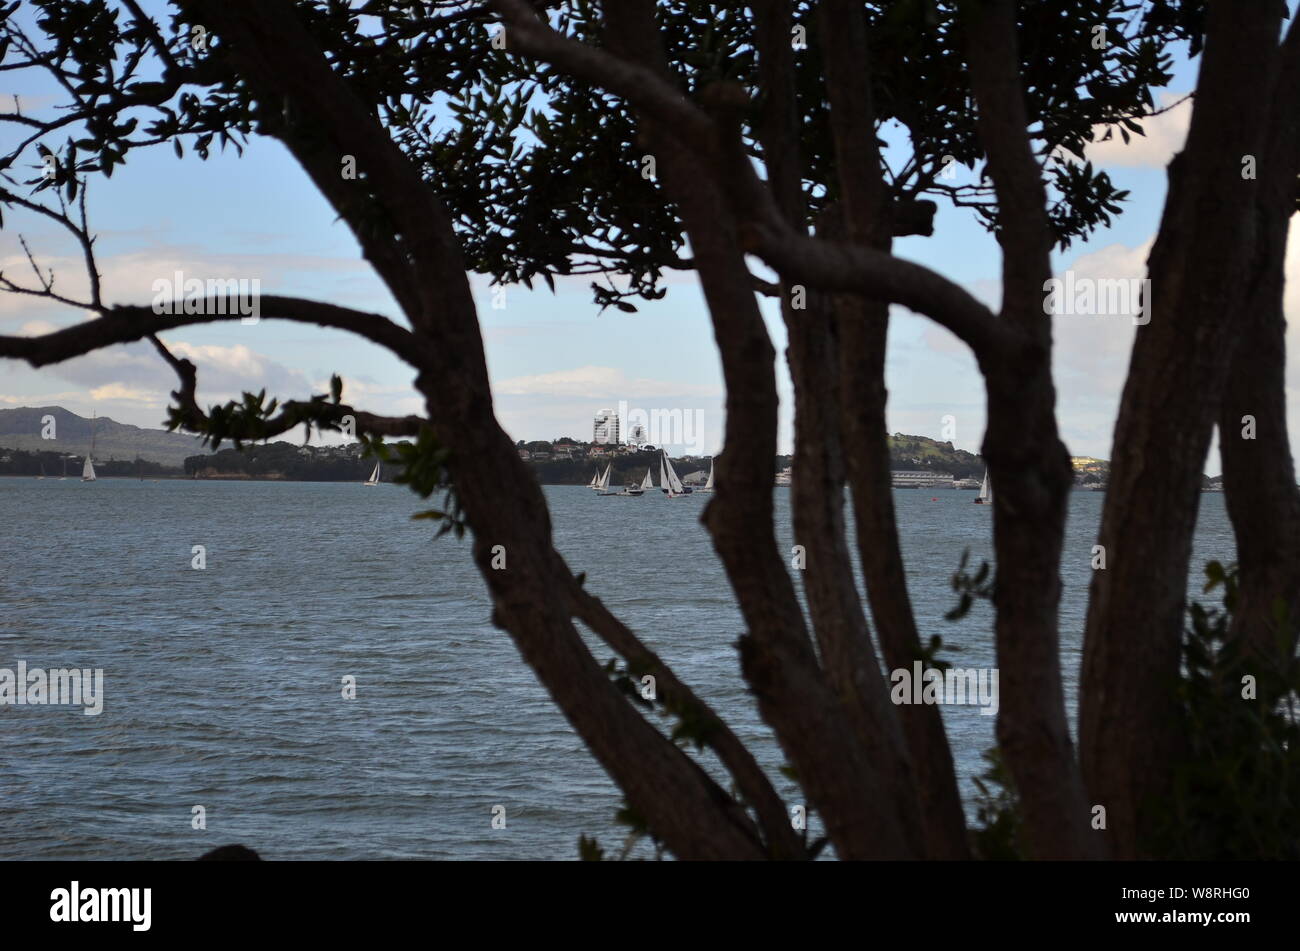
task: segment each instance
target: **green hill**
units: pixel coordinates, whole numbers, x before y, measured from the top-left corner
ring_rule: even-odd
[[[938,473],[949,473],[956,479],[981,477],[984,471],[984,464],[980,456],[963,450],[956,450],[950,442],[941,442],[926,437],[896,433],[889,437],[891,470],[926,470]]]
[[[0,409],[0,448],[27,450],[33,452],[58,452],[83,456],[91,446],[91,421],[59,406]],[[203,449],[199,437],[119,423],[108,417],[97,417],[94,421],[95,462],[140,459],[179,469],[186,458]],[[56,439],[42,439],[42,419],[45,415],[54,417]]]

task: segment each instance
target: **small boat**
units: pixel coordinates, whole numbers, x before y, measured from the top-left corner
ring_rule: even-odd
[[[714,461],[711,459],[709,475],[705,484],[702,488],[699,489],[700,492],[709,493],[714,491]]]
[[[376,486],[380,483],[381,467],[382,463],[377,461],[376,465],[370,476],[363,484],[364,485],[370,487]]]
[[[652,467],[647,466],[647,471],[644,478],[640,484],[640,488],[642,492],[648,491],[654,487],[652,476]]]
[[[68,458],[65,454],[62,458],[63,466],[63,473],[59,480],[60,481],[66,480],[67,476],[67,462]]]
[[[975,504],[991,504],[992,496],[991,488],[987,468],[979,493],[974,501]]]
[[[693,489],[684,486],[668,458],[666,450],[661,450],[661,489],[669,499],[691,494]]]
[[[83,470],[81,478],[81,482],[91,482],[96,481],[96,475],[94,469],[92,460],[95,442],[95,418],[92,413],[92,444],[90,452],[86,457],[83,466]]]
[[[602,497],[616,496],[620,494],[619,492],[613,492],[609,491],[609,482],[612,471],[612,462],[606,465],[606,469],[601,473],[594,487],[597,491],[598,495]]]
[[[601,473],[599,467],[597,467],[590,482],[589,482],[587,487],[598,492],[600,488],[599,484],[601,477]]]
[[[39,480],[45,480],[46,476],[43,464],[43,460],[40,463],[40,475],[36,477]]]

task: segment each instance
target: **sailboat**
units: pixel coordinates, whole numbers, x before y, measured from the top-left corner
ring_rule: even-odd
[[[96,481],[96,476],[92,460],[94,450],[95,438],[95,419],[92,414],[92,444],[90,453],[86,457],[83,466],[81,481],[85,482]]]
[[[646,474],[640,485],[640,488],[642,492],[648,491],[654,487],[652,476],[652,467],[648,466]]]
[[[991,504],[992,498],[992,493],[987,468],[977,499],[974,500],[975,504]]]
[[[603,496],[614,495],[618,493],[608,492],[609,486],[609,481],[612,470],[612,462],[607,465],[603,473],[600,474],[593,487],[599,495]]]
[[[692,489],[684,486],[668,458],[666,450],[661,450],[661,489],[669,499],[675,498],[692,493]]]
[[[627,496],[640,496],[644,494],[646,486],[642,483],[630,482],[623,488],[621,494]]]
[[[598,491],[601,475],[599,467],[597,467],[590,482],[588,484],[588,488]]]
[[[710,471],[706,483],[699,491],[704,492],[714,492],[714,462],[711,458]]]
[[[381,467],[382,463],[377,461],[376,465],[370,476],[363,484],[364,485],[370,487],[376,486],[380,483]]]
[[[36,477],[39,480],[44,480],[46,477],[42,459],[40,462],[40,475]]]
[[[65,454],[62,458],[63,464],[63,473],[59,480],[60,481],[66,480],[67,476],[67,462],[68,458]]]

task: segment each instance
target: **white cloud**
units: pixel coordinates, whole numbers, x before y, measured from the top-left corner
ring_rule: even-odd
[[[158,404],[160,394],[159,390],[136,388],[114,382],[90,390],[90,397],[98,402],[130,402],[143,403],[151,406]]]
[[[1095,398],[1117,403],[1127,373],[1128,363],[1136,328],[1132,318],[1127,316],[1064,316],[1053,316],[1054,369],[1063,393],[1075,399]],[[1152,244],[1149,240],[1140,246],[1111,245],[1077,257],[1066,269],[1073,272],[1075,282],[1094,281],[1139,280],[1146,277],[1146,261]]]
[[[258,280],[262,294],[274,294],[295,283],[294,276],[327,274],[332,280],[344,273],[367,274],[380,287],[365,262],[351,258],[285,253],[216,253],[194,246],[154,244],[136,250],[98,257],[102,300],[111,305],[117,303],[146,304],[154,299],[153,281],[161,279],[172,281],[179,270],[185,278]],[[69,242],[60,237],[33,243],[31,251],[43,274],[53,272],[56,292],[73,300],[84,301],[90,297],[84,259]],[[70,308],[57,302],[27,295],[0,292],[0,327],[9,319],[37,314],[69,314]],[[36,287],[36,278],[25,255],[17,250],[0,255],[0,269],[19,283]],[[74,310],[78,319],[90,316]]]
[[[1098,166],[1163,168],[1182,147],[1185,141],[1192,110],[1192,100],[1187,100],[1160,114],[1137,122],[1145,135],[1130,134],[1130,141],[1125,144],[1117,126],[1113,127],[1108,141],[1095,141],[1085,149],[1086,158]],[[1166,92],[1161,94],[1158,108],[1166,108],[1178,102],[1186,94]],[[1098,140],[1106,134],[1107,127],[1099,125],[1093,128]]]
[[[622,370],[613,366],[588,366],[496,381],[492,387],[494,394],[505,396],[526,396],[579,397],[608,401],[623,398],[631,400],[669,396],[718,397],[722,395],[716,386],[648,379],[632,379]]]

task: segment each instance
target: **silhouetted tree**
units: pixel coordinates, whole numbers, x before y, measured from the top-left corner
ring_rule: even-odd
[[[414,435],[400,478],[423,495],[452,486],[447,518],[470,531],[494,615],[645,826],[681,858],[804,858],[815,852],[793,828],[771,781],[724,722],[575,577],[554,548],[543,495],[495,418],[469,271],[509,282],[592,274],[595,302],[627,312],[662,295],[665,271],[693,271],[709,308],[727,387],[726,441],[705,519],[748,628],[739,643],[742,672],[840,858],[966,857],[970,849],[948,744],[935,706],[892,706],[881,670],[925,657],[907,591],[890,497],[883,361],[889,305],[902,304],[947,328],[973,351],[986,384],[989,422],[982,449],[994,483],[996,645],[1001,678],[1000,761],[1016,791],[1026,854],[1044,859],[1147,855],[1140,816],[1186,751],[1177,696],[1183,604],[1203,464],[1215,423],[1221,427],[1229,505],[1242,554],[1240,632],[1264,655],[1277,651],[1278,603],[1296,603],[1298,505],[1284,418],[1281,264],[1300,160],[1300,34],[1280,1],[1092,0],[702,3],[696,0],[526,3],[175,0],[165,31],[130,0],[36,0],[37,26],[7,7],[4,67],[51,72],[70,101],[56,120],[0,115],[27,135],[7,156],[0,203],[55,219],[82,243],[91,280],[87,299],[71,298],[47,279],[4,285],[94,312],[95,319],[39,337],[0,337],[0,353],[41,367],[118,343],[149,338],[180,377],[170,422],[220,442],[265,439],[302,424],[335,430],[351,424],[382,455],[381,436]],[[427,416],[389,419],[345,405],[337,380],[329,394],[281,405],[261,394],[205,410],[197,403],[195,366],[167,350],[158,333],[223,318],[214,298],[179,316],[101,300],[84,200],[86,179],[109,174],[135,148],[162,143],[204,155],[253,135],[280,140],[354,235],[407,322],[300,298],[264,297],[262,315],[348,330],[392,351],[414,368]],[[1109,562],[1092,580],[1077,756],[1067,726],[1058,644],[1059,572],[1072,470],[1055,421],[1051,320],[1044,305],[1050,251],[1108,222],[1125,196],[1081,157],[1099,125],[1127,137],[1169,75],[1168,44],[1185,41],[1202,62],[1187,145],[1171,166],[1165,212],[1150,261],[1151,323],[1140,327],[1120,411],[1101,534]],[[945,276],[892,254],[894,237],[931,233],[938,200],[972,208],[1002,245],[1002,306],[995,313]],[[768,471],[777,450],[776,356],[757,305],[762,293],[780,299],[797,413],[792,499],[796,539],[806,550],[806,617],[775,537]],[[627,674],[656,676],[659,702],[681,721],[672,738],[660,733],[585,647],[578,620],[624,659]],[[873,631],[855,589],[841,500],[849,486]],[[714,752],[737,790],[733,796],[674,742],[694,740]],[[904,130],[912,153],[897,170],[884,163],[879,129],[888,122]],[[1249,411],[1268,439],[1236,444],[1232,427]],[[35,158],[43,172],[20,186],[16,163]],[[968,185],[946,177],[951,167],[982,168]],[[776,283],[750,273],[750,256],[777,273]],[[490,569],[495,545],[509,550],[508,569]],[[1093,805],[1109,811],[1104,832],[1091,827]]]

